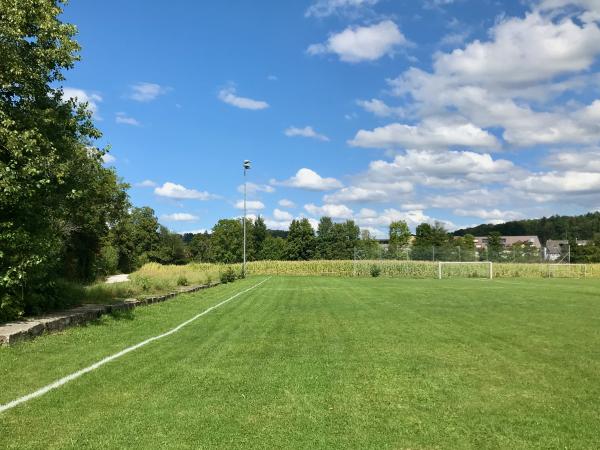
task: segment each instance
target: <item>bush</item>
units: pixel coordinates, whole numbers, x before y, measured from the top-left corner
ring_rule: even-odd
[[[228,267],[225,271],[221,273],[220,277],[221,283],[225,284],[230,282],[234,282],[236,279],[236,275],[234,270],[230,267]]]
[[[376,277],[380,276],[381,272],[381,268],[377,265],[372,265],[370,269],[370,273],[372,277]]]
[[[177,286],[188,286],[189,284],[189,282],[187,278],[183,275],[179,275],[176,282],[177,284]]]

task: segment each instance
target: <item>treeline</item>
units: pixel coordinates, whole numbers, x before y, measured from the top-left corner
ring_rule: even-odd
[[[496,225],[490,224],[484,224],[474,227],[457,230],[453,234],[457,236],[462,236],[466,234],[470,234],[476,236],[487,236],[492,232],[497,232],[501,235],[515,236],[518,235],[533,235],[538,236],[543,246],[548,239],[567,240],[590,240],[594,239],[596,234],[600,233],[600,211],[577,216],[561,216],[557,215],[549,217],[543,217],[539,219],[531,219],[511,221]]]

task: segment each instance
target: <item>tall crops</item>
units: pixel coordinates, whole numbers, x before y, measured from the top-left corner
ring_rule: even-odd
[[[438,262],[394,260],[363,260],[359,261],[345,260],[313,260],[311,261],[255,261],[247,263],[247,272],[251,275],[284,275],[309,276],[370,277],[373,266],[379,267],[379,277],[434,279],[438,277]],[[574,265],[556,265],[544,263],[493,263],[493,278],[544,278],[553,277],[576,278],[600,278],[600,264]],[[213,279],[217,279],[218,274],[229,266],[221,264],[193,263],[185,266],[162,266],[155,264],[144,266],[140,272],[147,276],[165,278],[175,277],[184,274],[193,282],[202,273],[211,275]],[[488,277],[490,268],[486,263],[443,265],[443,278]],[[233,264],[234,269],[241,270],[241,264]]]

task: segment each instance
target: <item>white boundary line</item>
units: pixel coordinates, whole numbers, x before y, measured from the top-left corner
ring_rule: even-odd
[[[138,349],[156,340],[158,340],[175,333],[190,323],[216,309],[243,294],[261,285],[272,277],[269,277],[249,288],[239,292],[225,300],[207,309],[184,322],[172,329],[162,334],[152,337],[132,346],[128,347],[89,366],[62,378],[31,393],[0,406],[0,413],[13,408],[20,404],[41,396],[52,390],[78,378],[83,375],[96,369],[111,361],[115,360],[128,353]]]

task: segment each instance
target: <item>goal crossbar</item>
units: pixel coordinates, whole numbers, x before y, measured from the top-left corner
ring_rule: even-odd
[[[442,279],[442,269],[443,265],[488,265],[488,271],[487,278],[493,279],[493,262],[489,261],[438,261],[438,279]]]

